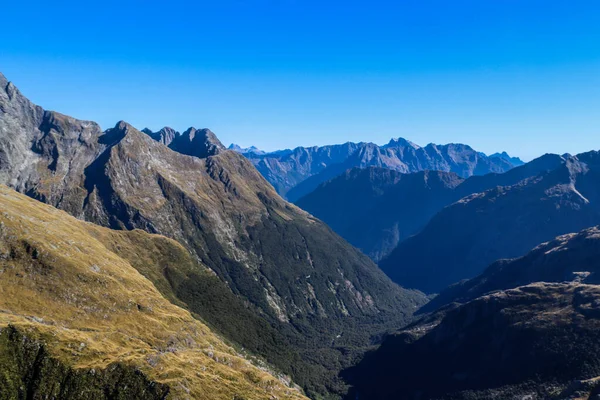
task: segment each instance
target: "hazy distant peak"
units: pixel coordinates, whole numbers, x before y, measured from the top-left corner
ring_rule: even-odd
[[[242,154],[249,154],[247,153],[262,155],[262,154],[266,154],[266,152],[261,150],[254,146],[246,147],[248,148],[243,148],[240,146],[236,144],[232,143],[227,149],[232,150]]]
[[[390,140],[388,144],[383,147],[411,147],[415,149],[419,149],[421,147],[420,146],[408,140],[401,137],[397,138],[398,139],[393,138]]]
[[[509,162],[515,166],[519,166],[524,164],[524,163],[520,158],[516,157],[511,157],[506,151],[502,151],[504,152],[498,153],[498,152],[493,154],[488,157],[493,158],[500,158],[505,160]]]

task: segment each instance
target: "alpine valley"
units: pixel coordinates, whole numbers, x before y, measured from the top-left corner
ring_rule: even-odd
[[[138,129],[122,120],[104,131],[96,122],[80,120],[35,105],[0,73],[0,399],[224,399],[405,400],[462,399],[598,399],[600,392],[600,153],[547,154],[526,163],[502,151],[488,156],[464,144],[420,146],[399,137],[382,146],[366,142],[265,152],[255,147],[224,146],[210,129]]]

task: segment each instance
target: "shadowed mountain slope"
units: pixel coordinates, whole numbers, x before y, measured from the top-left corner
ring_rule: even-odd
[[[326,222],[335,231],[370,257],[376,261],[386,256],[401,241],[419,231],[434,214],[453,201],[455,195],[454,188],[463,182],[462,178],[453,173],[434,171],[428,171],[406,174],[383,168],[370,167],[363,169],[355,168],[330,181],[323,184],[314,191],[297,201],[298,206]]]
[[[596,285],[545,283],[537,283],[477,298],[455,309],[443,310],[397,334],[387,337],[377,351],[368,355],[355,369],[344,373],[355,386],[358,397],[375,400],[422,399],[529,399],[592,399],[599,394],[600,365],[598,361],[600,354],[600,287]]]
[[[538,246],[524,256],[514,259],[499,260],[490,265],[482,274],[472,279],[464,281],[449,287],[442,292],[420,310],[422,312],[429,312],[452,302],[463,303],[480,296],[492,292],[522,286],[538,281],[553,282],[575,281],[588,284],[600,284],[600,231],[598,227],[594,227],[582,231],[576,234],[566,234]]]

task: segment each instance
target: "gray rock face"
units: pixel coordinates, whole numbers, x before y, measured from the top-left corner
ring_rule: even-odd
[[[178,136],[170,143],[169,147],[174,150],[180,153],[201,158],[205,158],[219,154],[226,149],[213,132],[208,129],[204,129],[198,130],[192,127],[191,127],[182,134]]]
[[[168,146],[181,134],[170,127],[165,127],[157,132],[153,132],[147,128],[143,129],[142,132],[146,133],[152,138],[157,141],[167,146]]]
[[[392,139],[385,147],[370,143],[348,143],[341,145],[305,148],[301,147],[288,151],[269,153],[263,155],[249,153],[245,154],[279,193],[294,202],[312,191],[322,183],[342,174],[346,170],[357,167],[362,168],[373,166],[382,167],[405,173],[427,170],[435,170],[455,173],[464,178],[474,175],[481,175],[493,172],[498,173],[507,171],[516,165],[509,158],[499,157],[487,157],[484,153],[477,152],[467,145],[457,144],[438,145],[432,144],[422,147],[402,138]]]

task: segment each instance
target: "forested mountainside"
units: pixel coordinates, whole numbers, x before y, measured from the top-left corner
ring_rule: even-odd
[[[597,274],[600,244],[600,231],[595,227],[576,234],[565,235],[541,245],[522,258],[495,262],[481,276],[441,293],[442,300],[425,307],[430,311],[445,303],[443,307],[403,330],[386,338],[378,350],[367,355],[360,365],[344,373],[356,387],[350,398],[389,399],[595,399],[600,393],[600,345],[600,288]]]
[[[173,301],[177,300],[231,341],[264,358],[292,378],[313,396],[344,393],[344,384],[337,376],[338,371],[346,367],[384,331],[401,327],[412,318],[412,313],[427,300],[423,294],[398,287],[370,260],[334,233],[324,224],[281,198],[245,157],[236,152],[226,150],[211,131],[191,128],[181,135],[143,133],[124,122],[103,132],[97,124],[44,110],[27,99],[0,74],[0,182],[32,197],[66,211],[75,217],[104,226],[122,230],[140,229],[172,238],[181,243],[204,268],[196,267],[187,271],[171,270],[166,277]]]

